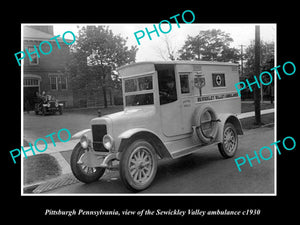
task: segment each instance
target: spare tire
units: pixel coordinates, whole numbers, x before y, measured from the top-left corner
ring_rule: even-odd
[[[218,126],[217,121],[218,121],[217,116],[215,111],[211,106],[207,105],[202,105],[195,110],[194,117],[194,124],[197,135],[201,142],[205,143],[206,144],[210,143],[214,141],[217,135],[218,130]]]

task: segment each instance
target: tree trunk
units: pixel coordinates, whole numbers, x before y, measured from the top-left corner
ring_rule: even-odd
[[[104,107],[107,108],[107,96],[106,87],[104,84],[102,88],[103,93],[104,103]]]
[[[113,100],[111,87],[109,91],[110,99],[110,104],[112,107],[113,104]]]
[[[260,26],[255,25],[255,53],[254,72],[254,76],[258,77],[260,73]],[[257,85],[255,85],[254,88],[254,97],[255,115],[255,120],[257,125],[261,125],[261,121],[260,102],[260,91]]]
[[[106,77],[107,73],[106,69],[108,69],[103,65],[101,65],[101,71],[102,77],[101,75],[102,83],[102,90],[104,103],[104,107],[107,108],[108,104],[107,103],[107,97],[106,82]]]

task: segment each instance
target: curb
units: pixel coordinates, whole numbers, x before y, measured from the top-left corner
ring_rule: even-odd
[[[53,181],[62,180],[60,179],[64,180],[66,178],[70,177],[70,181],[66,182],[61,181],[60,184],[62,186],[72,184],[78,182],[79,182],[73,175],[69,164],[59,151],[55,153],[48,154],[52,156],[56,159],[56,160],[61,169],[61,174],[56,177],[33,183],[27,185],[23,185],[23,194],[40,193],[41,193],[44,188],[40,188],[41,186],[43,187],[49,183],[49,182],[53,183]],[[67,151],[71,151],[72,149],[68,150],[64,150]],[[51,189],[53,188],[52,186]]]
[[[69,174],[65,174],[42,183],[33,189],[32,192],[33,194],[37,194],[52,190],[61,187],[66,186],[80,182],[80,181],[76,179],[72,173],[67,173]]]

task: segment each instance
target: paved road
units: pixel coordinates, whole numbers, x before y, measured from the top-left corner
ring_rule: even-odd
[[[80,110],[65,111],[62,115],[55,114],[57,115],[48,115],[44,116],[40,115],[35,115],[35,113],[31,111],[29,114],[25,113],[23,115],[24,133],[24,137],[28,142],[34,143],[36,139],[40,138],[44,138],[45,136],[50,134],[54,132],[57,133],[60,129],[65,128],[69,130],[72,135],[81,130],[85,129],[90,128],[90,120],[97,117],[97,109],[84,109]],[[122,107],[112,107],[105,109],[101,110],[103,114],[111,113],[116,112],[122,110]],[[67,132],[62,132],[60,137],[65,141],[68,137]],[[59,142],[57,135],[53,135],[54,141]],[[52,142],[50,137],[44,139],[49,143]]]
[[[274,158],[267,161],[261,160],[260,164],[253,160],[253,167],[250,167],[248,163],[241,167],[242,172],[239,172],[234,161],[235,158],[249,154],[249,157],[254,156],[253,150],[258,151],[261,147],[270,145],[274,140],[274,131],[273,127],[266,127],[246,131],[244,135],[240,136],[238,152],[234,158],[224,159],[220,156],[216,146],[203,148],[198,152],[185,157],[174,160],[160,160],[157,175],[151,187],[140,194],[157,193],[183,193],[216,194],[233,193],[259,193],[270,194],[274,193]],[[90,184],[77,183],[52,190],[46,193],[75,194],[83,194],[130,193],[121,183],[118,172],[111,172],[97,182]],[[64,153],[67,155],[70,153]]]

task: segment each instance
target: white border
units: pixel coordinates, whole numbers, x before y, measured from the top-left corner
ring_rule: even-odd
[[[23,84],[24,78],[24,60],[21,60],[21,142],[20,142],[22,147],[23,146],[24,128],[24,107],[23,109],[24,101],[23,103],[24,96],[23,90],[24,92],[24,82]],[[24,184],[23,168],[24,164],[23,163],[23,153],[21,150],[21,160],[20,158],[21,164],[21,196],[25,195],[23,192],[23,182]],[[21,51],[25,50],[24,49],[23,32],[23,26],[21,23]]]
[[[61,193],[49,194],[41,193],[43,194],[23,193],[23,179],[24,181],[23,172],[23,151],[21,154],[21,196],[277,196],[277,154],[274,154],[274,193],[232,193],[228,194],[224,193],[207,193],[203,194],[195,193],[145,193],[147,194],[133,193],[126,194],[114,193],[103,194],[99,193],[83,193],[71,194]],[[24,125],[23,127],[24,122],[23,113],[24,115],[23,104],[23,89],[24,63],[24,59],[21,62],[21,145],[23,145]],[[113,25],[117,23],[96,24],[96,23],[89,24],[83,23],[43,23],[35,23],[33,24],[25,23],[20,24],[21,28],[21,50],[25,49],[24,48],[23,43],[23,25],[47,25],[62,24],[91,25]],[[257,24],[247,23],[224,23],[224,25],[233,24],[237,24],[244,25],[242,24],[253,25],[274,25],[275,29],[274,34],[275,34],[274,47],[274,66],[277,67],[277,23],[261,23]],[[274,98],[274,106],[275,110],[274,121],[275,124],[274,129],[274,143],[277,139],[277,79],[277,75],[275,81]],[[223,23],[208,23],[210,24],[223,25]],[[204,23],[200,25],[205,25]],[[275,145],[274,148],[275,151]]]

